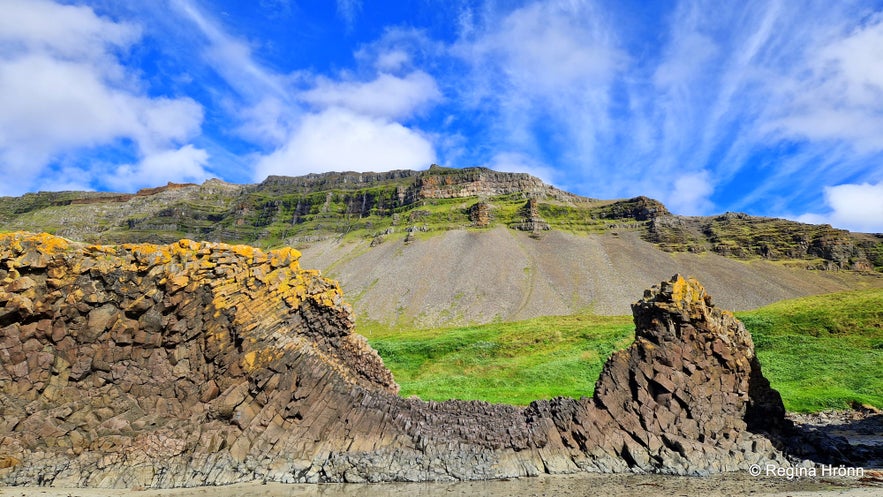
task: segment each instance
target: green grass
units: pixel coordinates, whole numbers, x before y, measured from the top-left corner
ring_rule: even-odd
[[[390,329],[375,323],[360,323],[360,331],[379,352],[401,386],[403,396],[415,395],[427,400],[470,399],[524,405],[533,400],[558,396],[590,396],[605,360],[613,351],[626,347],[633,339],[633,325],[629,316],[583,315],[546,317],[516,322],[427,330]],[[810,297],[780,302],[757,310],[738,314],[752,333],[765,375],[782,395],[789,411],[810,412],[833,408],[846,409],[855,401],[883,408],[883,290],[878,289]]]
[[[588,315],[535,318],[524,321],[467,327],[427,330],[395,331],[376,326],[363,331],[394,374],[404,396],[416,395],[426,400],[475,399],[519,405],[525,405],[533,400],[558,396],[590,396],[605,360],[613,351],[627,346],[633,335],[631,319],[625,316],[607,317]]]
[[[883,290],[878,289],[824,295],[784,301],[753,311],[738,314],[753,336],[764,374],[782,395],[787,409],[800,412],[810,412],[833,408],[846,409],[853,402],[867,403],[883,409]]]

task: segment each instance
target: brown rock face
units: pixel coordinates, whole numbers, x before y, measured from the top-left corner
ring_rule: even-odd
[[[488,227],[490,224],[490,206],[485,202],[478,202],[469,207],[469,217],[475,227]]]
[[[628,349],[615,353],[607,363],[596,386],[595,399],[632,438],[625,440],[625,456],[641,469],[667,471],[673,468],[685,468],[691,473],[737,470],[759,453],[774,453],[770,442],[751,435],[748,424],[749,420],[758,428],[780,426],[786,413],[779,395],[762,376],[750,334],[732,313],[716,309],[698,281],[676,277],[646,291],[643,299],[632,305],[637,337]]]
[[[417,176],[413,189],[415,199],[436,199],[457,198],[505,195],[517,193],[534,197],[538,196],[544,198],[548,197],[566,200],[571,200],[578,197],[545,184],[541,180],[526,173],[511,173],[499,172],[485,168],[478,167],[459,170],[440,167],[433,165],[425,172]]]
[[[85,246],[49,236],[19,233],[0,235],[0,479],[5,484],[172,487],[230,483],[259,479],[287,482],[480,479],[579,471],[649,471],[690,475],[739,469],[767,460],[788,464],[766,439],[747,430],[775,426],[782,417],[781,401],[760,374],[749,335],[732,315],[715,309],[699,283],[678,277],[649,292],[635,306],[636,342],[612,356],[598,381],[595,398],[539,400],[526,408],[459,401],[437,403],[397,397],[397,385],[379,357],[353,329],[353,318],[336,285],[297,265],[297,252],[287,249],[265,253],[249,247],[183,241],[170,245]]]

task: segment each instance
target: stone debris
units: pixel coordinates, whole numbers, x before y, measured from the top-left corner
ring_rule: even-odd
[[[251,247],[183,241],[168,245],[87,246],[44,234],[0,234],[0,480],[3,484],[145,488],[217,485],[249,481],[306,482],[357,482],[491,479],[584,471],[698,475],[747,469],[753,463],[791,464],[762,432],[774,430],[785,421],[781,399],[762,376],[750,336],[733,314],[715,309],[700,283],[678,276],[650,290],[633,306],[636,326],[635,343],[609,358],[592,398],[540,400],[525,408],[474,401],[427,402],[399,397],[393,376],[364,338],[354,332],[354,317],[335,283],[298,266],[298,252],[288,248],[266,252]]]

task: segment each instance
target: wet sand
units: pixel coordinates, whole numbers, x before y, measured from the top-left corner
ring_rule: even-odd
[[[147,490],[74,489],[35,487],[0,487],[0,497],[245,497],[257,496],[278,497],[336,497],[341,496],[358,497],[503,496],[567,497],[603,495],[616,497],[638,495],[642,497],[697,496],[719,497],[748,495],[778,497],[829,497],[838,496],[861,497],[883,496],[883,481],[862,482],[854,478],[801,478],[755,477],[742,473],[699,478],[646,475],[609,475],[587,474],[546,476],[510,480],[443,483],[343,484],[305,484],[249,483],[218,487],[201,487],[185,489]]]

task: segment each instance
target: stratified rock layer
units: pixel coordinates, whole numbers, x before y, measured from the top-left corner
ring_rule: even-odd
[[[788,465],[767,439],[748,430],[775,427],[785,413],[780,399],[761,375],[749,334],[731,314],[715,309],[697,281],[677,277],[651,290],[635,306],[636,340],[628,349],[612,355],[600,377],[594,398],[539,400],[526,408],[459,401],[437,403],[397,397],[397,385],[379,357],[353,329],[352,315],[335,284],[297,265],[298,252],[286,249],[265,253],[249,247],[183,241],[170,245],[85,246],[48,235],[0,234],[0,480],[4,483],[131,487],[162,487],[224,484],[258,479],[288,482],[479,479],[580,471],[647,471],[692,475],[740,469],[770,460]]]

